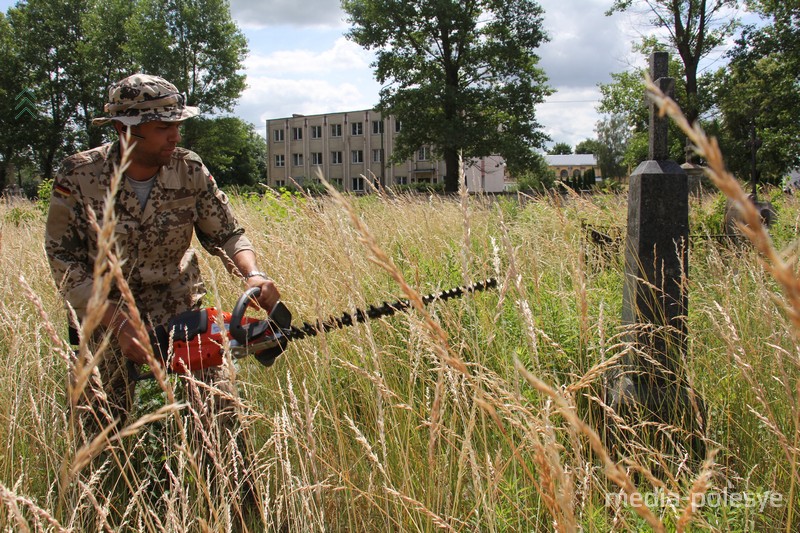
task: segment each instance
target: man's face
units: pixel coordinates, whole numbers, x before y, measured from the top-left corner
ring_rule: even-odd
[[[145,166],[160,167],[169,163],[171,156],[181,139],[180,127],[182,122],[153,121],[131,127],[131,132],[136,135],[130,139],[136,142],[132,155],[135,162]]]

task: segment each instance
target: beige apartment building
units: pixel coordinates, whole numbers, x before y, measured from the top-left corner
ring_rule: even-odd
[[[294,115],[288,118],[271,119],[267,121],[268,164],[267,179],[269,186],[276,188],[291,185],[295,182],[302,186],[315,182],[320,173],[329,181],[345,191],[364,192],[372,190],[365,180],[372,180],[374,185],[387,186],[417,184],[437,184],[445,182],[445,161],[434,158],[430,146],[421,146],[412,158],[396,165],[387,163],[395,147],[395,140],[402,124],[392,116],[384,117],[374,109],[357,111],[315,115]],[[465,172],[467,186],[470,191],[498,192],[507,187],[504,161],[498,155],[470,161]]]

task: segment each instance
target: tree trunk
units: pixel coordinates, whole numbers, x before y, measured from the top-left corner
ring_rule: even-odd
[[[684,57],[684,61],[686,80],[686,87],[687,99],[684,114],[691,125],[699,118],[698,103],[698,91],[697,78],[698,60],[693,57],[692,58]]]
[[[445,182],[445,192],[458,192],[461,178],[459,170],[459,154],[454,148],[446,148],[444,151],[445,169],[446,173]]]

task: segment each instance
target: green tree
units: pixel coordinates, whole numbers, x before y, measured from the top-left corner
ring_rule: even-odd
[[[233,21],[227,0],[139,0],[135,11],[125,28],[129,36],[125,49],[132,57],[138,68],[147,73],[159,75],[171,81],[182,91],[186,92],[188,103],[198,107],[204,112],[231,111],[246,85],[245,76],[241,72],[248,49],[246,39]]]
[[[589,168],[583,175],[583,188],[588,189],[595,185],[596,179],[596,174],[594,168]]]
[[[5,104],[0,107],[0,123],[4,125],[0,130],[0,190],[14,181],[14,176],[10,175],[12,169],[30,162],[30,153],[27,149],[30,130],[24,126],[34,121],[30,114],[39,114],[26,102],[33,98],[26,90],[28,85],[13,28],[4,14],[0,13],[0,98]]]
[[[184,126],[184,144],[191,144],[201,155],[205,164],[220,186],[235,185],[255,185],[265,179],[266,167],[266,141],[255,130],[254,126],[236,117],[223,117],[214,119],[196,118],[189,121]]]
[[[684,66],[685,100],[679,101],[688,120],[693,123],[700,117],[701,111],[698,98],[698,69],[700,61],[733,34],[737,24],[737,20],[724,17],[726,10],[738,7],[738,0],[615,0],[613,6],[607,11],[606,15],[629,10],[635,7],[644,7],[651,15],[650,24],[654,27],[664,29],[668,36],[668,45],[678,53]]]
[[[9,162],[33,161],[36,173],[46,179],[51,177],[59,160],[70,153],[100,144],[107,139],[110,129],[91,126],[91,119],[102,114],[110,83],[136,71],[146,71],[166,77],[188,94],[190,104],[197,105],[205,112],[230,111],[246,85],[241,65],[247,50],[246,40],[232,21],[226,0],[175,0],[167,2],[147,0],[23,0],[16,4],[0,22],[0,39],[4,45],[0,57],[0,87],[11,101],[21,90],[30,90],[36,101],[36,112],[13,121],[2,121],[13,126],[0,135],[0,179]]]
[[[535,153],[534,164],[520,174],[516,176],[517,189],[521,191],[544,192],[554,187],[555,183],[555,172],[551,170],[543,156]]]
[[[58,160],[77,148],[76,111],[80,106],[83,76],[81,56],[85,38],[83,18],[93,4],[84,0],[29,0],[18,4],[8,12],[20,59],[25,68],[28,87],[36,96],[39,112],[34,116],[23,117],[25,122],[16,124],[29,138],[31,151],[43,179],[51,178]]]
[[[598,85],[602,95],[598,111],[605,114],[619,114],[624,116],[626,121],[633,131],[647,131],[649,118],[647,103],[645,97],[645,81],[646,68],[636,68],[618,73],[611,73],[612,83]],[[672,74],[672,60],[670,66],[670,74]]]
[[[645,97],[645,68],[635,68],[628,71],[611,74],[612,83],[599,85],[602,96],[598,110],[603,114],[618,115],[624,118],[630,133],[630,138],[627,142],[623,161],[626,166],[635,167],[642,161],[647,160],[649,156],[648,144],[649,116],[648,103]],[[676,161],[683,161],[685,156],[683,134],[674,123],[670,121],[668,137],[670,158]],[[682,66],[675,58],[670,57],[668,70],[670,77],[675,78],[675,97],[677,101],[685,100],[685,85],[683,81]],[[641,44],[635,48],[647,57],[657,48],[657,43],[650,41]]]
[[[342,6],[352,26],[346,36],[363,47],[376,51],[375,76],[383,84],[378,107],[383,113],[397,116],[403,125],[394,155],[397,160],[408,158],[422,145],[431,145],[444,159],[446,166],[446,191],[456,191],[459,183],[458,164],[460,154],[467,158],[498,154],[504,157],[511,172],[516,174],[535,165],[535,148],[541,148],[547,139],[535,117],[535,106],[551,93],[534,51],[547,39],[542,28],[542,8],[531,0],[342,0]]]
[[[599,149],[599,144],[597,139],[586,139],[576,145],[575,150],[575,154],[596,154]]]
[[[547,153],[551,155],[568,155],[573,153],[572,147],[568,143],[562,142],[558,142],[553,145]]]
[[[626,176],[628,166],[625,161],[625,156],[628,143],[631,137],[627,119],[623,114],[612,114],[597,123],[595,131],[598,139],[598,153],[595,154],[604,179],[619,178]]]
[[[92,125],[92,119],[101,114],[107,98],[107,88],[114,82],[132,73],[134,62],[132,56],[127,52],[129,39],[128,32],[120,30],[133,15],[136,3],[129,0],[102,0],[94,2],[94,7],[83,16],[85,38],[79,45],[81,61],[78,111],[82,137],[80,142],[82,146],[95,147],[106,141],[110,129]]]
[[[757,152],[758,167],[764,181],[778,183],[792,169],[800,166],[800,127],[796,118],[800,115],[800,6],[799,0],[783,1],[762,0],[753,2],[751,6],[766,18],[766,25],[746,28],[730,56],[731,61],[726,69],[717,73],[715,98],[722,115],[718,132],[729,168],[736,174],[744,178],[751,178],[751,137],[755,137],[760,145]]]

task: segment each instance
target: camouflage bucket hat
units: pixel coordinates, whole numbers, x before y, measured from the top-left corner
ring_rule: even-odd
[[[115,120],[129,126],[155,121],[175,122],[180,121],[196,116],[200,113],[198,108],[185,105],[185,94],[179,93],[175,85],[160,77],[138,73],[125,78],[111,85],[109,89],[109,99],[103,109],[109,116],[96,118],[91,122],[96,125],[103,125]]]

